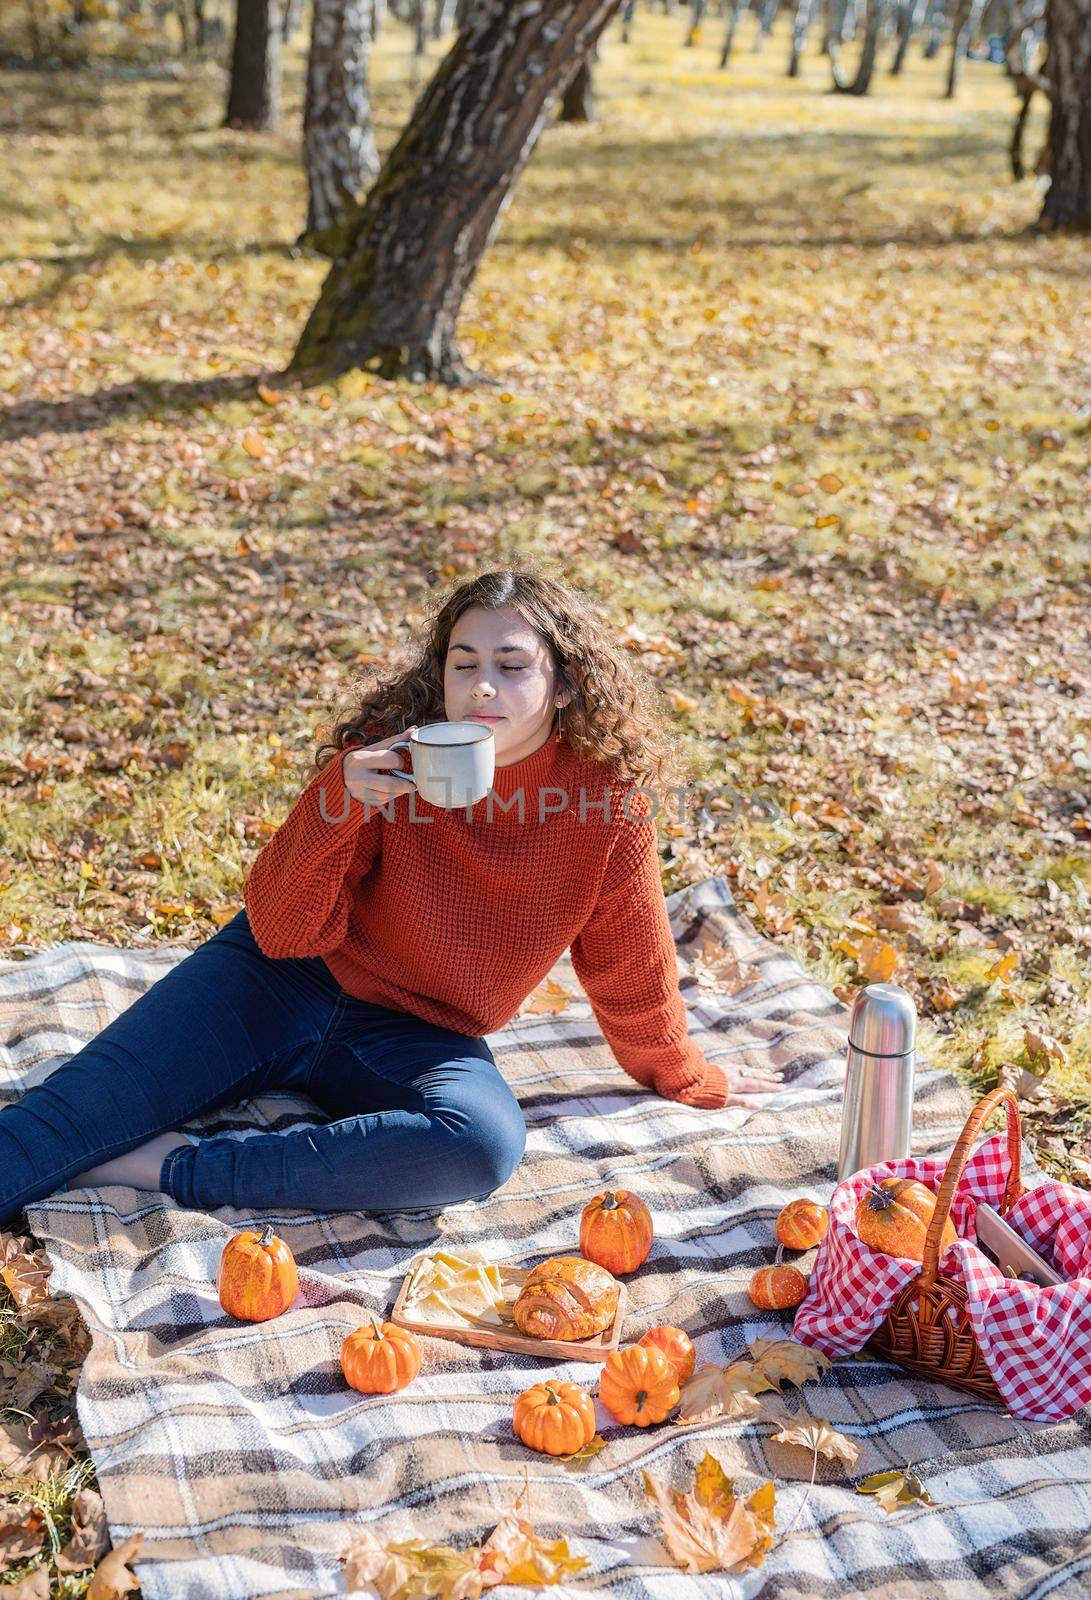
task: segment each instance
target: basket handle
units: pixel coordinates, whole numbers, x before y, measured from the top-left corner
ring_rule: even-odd
[[[999,1210],[1005,1216],[1023,1192],[1021,1177],[1021,1122],[1016,1096],[1010,1087],[998,1086],[985,1096],[971,1111],[946,1167],[924,1245],[922,1270],[918,1280],[922,1289],[930,1288],[936,1279],[940,1239],[949,1216],[955,1190],[961,1178],[973,1141],[993,1110],[1003,1102],[1007,1113],[1007,1139],[1009,1170],[1004,1193]]]

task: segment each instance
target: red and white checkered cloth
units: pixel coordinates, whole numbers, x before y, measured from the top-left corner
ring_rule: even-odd
[[[940,1271],[965,1285],[972,1327],[996,1385],[1014,1416],[1041,1421],[1065,1421],[1091,1400],[1091,1194],[1050,1179],[1024,1194],[1005,1219],[1068,1282],[1045,1288],[1005,1277],[973,1240],[977,1201],[999,1207],[1008,1173],[1007,1143],[1003,1133],[984,1141],[968,1161],[952,1202],[951,1220],[959,1238],[940,1255]],[[838,1185],[831,1199],[829,1228],[821,1243],[807,1294],[795,1317],[795,1338],[834,1357],[859,1351],[884,1319],[902,1288],[920,1273],[919,1263],[875,1251],[857,1236],[854,1224],[856,1205],[870,1185],[886,1177],[909,1177],[938,1192],[947,1161],[942,1158],[911,1158],[882,1164],[853,1175]]]

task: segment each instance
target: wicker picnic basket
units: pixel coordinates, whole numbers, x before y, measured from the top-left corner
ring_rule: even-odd
[[[1003,1102],[1007,1113],[1008,1176],[999,1212],[1005,1216],[1023,1193],[1021,1178],[1021,1124],[1016,1096],[1008,1087],[998,1087],[985,1096],[971,1112],[947,1164],[926,1238],[921,1273],[902,1290],[882,1325],[870,1339],[868,1347],[920,1376],[941,1381],[993,1403],[1005,1405],[984,1360],[968,1315],[966,1290],[959,1282],[938,1273],[939,1241],[973,1142],[992,1111]]]

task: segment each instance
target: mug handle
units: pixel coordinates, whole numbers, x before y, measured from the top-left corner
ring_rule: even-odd
[[[395,774],[417,787],[417,781],[411,770],[407,771],[399,768]],[[389,753],[403,749],[411,752],[411,741],[405,740],[387,747]]]

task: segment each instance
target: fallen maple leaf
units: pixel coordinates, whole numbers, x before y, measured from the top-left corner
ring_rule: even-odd
[[[786,1417],[783,1426],[771,1436],[778,1442],[798,1445],[831,1460],[840,1460],[850,1467],[854,1465],[859,1456],[859,1447],[845,1436],[832,1428],[829,1423],[819,1418],[811,1418],[801,1421]]]
[[[898,955],[893,946],[878,939],[864,938],[856,948],[856,960],[861,975],[867,983],[888,982],[892,977],[898,966]]]
[[[928,898],[938,890],[946,880],[946,870],[940,863],[932,861],[927,863],[927,874],[922,887],[924,898]]]
[[[1013,972],[1017,964],[1018,957],[1015,951],[1010,951],[998,960],[987,970],[985,977],[990,981],[997,981],[1006,982]]]
[[[928,996],[934,1009],[941,1013],[949,1011],[959,1004],[966,996],[955,990],[947,979],[943,978],[928,990]]]
[[[1055,1063],[1061,1066],[1067,1065],[1069,1059],[1067,1051],[1061,1043],[1051,1035],[1028,1028],[1024,1028],[1024,1044],[1027,1056],[1033,1067],[1043,1074]]]
[[[129,1566],[139,1551],[144,1535],[139,1531],[107,1554],[95,1570],[86,1593],[86,1600],[118,1600],[127,1593],[140,1587]]]
[[[762,976],[760,967],[755,964],[744,964],[730,951],[721,948],[710,955],[703,951],[698,953],[693,964],[693,974],[700,987],[732,996],[760,981]]]
[[[771,1386],[778,1388],[784,1381],[799,1387],[805,1382],[820,1380],[830,1368],[832,1362],[822,1352],[789,1339],[757,1339],[750,1347],[749,1354],[755,1366],[768,1380]]]
[[[602,1435],[596,1434],[589,1442],[576,1451],[565,1456],[553,1458],[563,1461],[567,1465],[577,1465],[593,1458],[605,1448],[606,1442]]]
[[[920,1480],[907,1466],[904,1470],[896,1470],[872,1474],[856,1483],[855,1488],[857,1493],[874,1496],[884,1511],[891,1514],[913,1503],[937,1505],[924,1488]]]
[[[646,1494],[659,1511],[661,1521],[660,1538],[675,1564],[687,1572],[740,1571],[760,1565],[772,1541],[774,1528],[775,1490],[771,1480],[744,1500],[735,1497],[733,1481],[727,1477],[717,1459],[707,1451],[689,1492],[677,1491],[643,1471]]]
[[[681,1426],[696,1425],[722,1416],[732,1419],[754,1415],[761,1410],[756,1394],[776,1387],[748,1361],[739,1361],[727,1367],[715,1364],[705,1364],[681,1387],[679,1408],[675,1421]]]
[[[560,983],[547,979],[534,990],[524,1005],[524,1013],[533,1015],[556,1014],[565,1011],[571,1003],[571,995]]]
[[[589,1566],[588,1558],[571,1555],[566,1539],[550,1540],[537,1534],[528,1520],[509,1513],[501,1521],[482,1546],[480,1563],[486,1587],[501,1583],[537,1586],[554,1585]]]
[[[0,1564],[4,1569],[23,1562],[40,1552],[46,1529],[43,1514],[38,1507],[26,1504],[21,1506],[6,1505],[0,1513]]]
[[[381,1544],[371,1529],[363,1528],[356,1532],[343,1557],[346,1587],[352,1591],[372,1585],[384,1600],[403,1600],[407,1596],[435,1596],[439,1600],[477,1600],[485,1584],[476,1557],[477,1546],[463,1553],[448,1545],[435,1546],[422,1539]]]
[[[64,1572],[80,1572],[99,1561],[109,1549],[110,1538],[106,1516],[101,1496],[94,1490],[85,1487],[77,1490],[72,1507],[72,1533],[67,1543],[55,1557],[57,1569]]]
[[[873,908],[871,914],[876,927],[888,931],[911,933],[918,931],[920,926],[919,915],[914,906],[904,903],[887,906],[880,905]]]
[[[566,1539],[551,1540],[538,1535],[529,1521],[512,1513],[504,1516],[485,1542],[461,1552],[451,1545],[431,1545],[420,1539],[382,1544],[370,1529],[358,1530],[343,1555],[346,1585],[351,1590],[371,1584],[385,1600],[406,1600],[410,1596],[435,1596],[439,1600],[478,1600],[483,1590],[504,1583],[541,1587],[557,1584],[589,1566],[588,1558],[571,1555]]]

